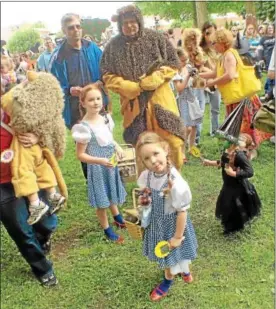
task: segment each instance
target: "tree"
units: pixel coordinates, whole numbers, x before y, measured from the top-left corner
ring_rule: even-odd
[[[273,0],[271,1],[265,1],[261,0],[261,1],[256,2],[255,7],[256,7],[256,11],[257,19],[263,22],[267,20],[271,21],[275,21],[275,3]]]
[[[195,1],[196,20],[196,27],[201,28],[206,20],[205,20],[207,16],[207,8],[206,1]]]
[[[196,14],[195,9],[195,1],[179,1],[175,2],[165,1],[166,2],[152,1],[146,2],[136,1],[136,4],[141,10],[144,15],[157,15],[164,19],[185,20],[195,19]],[[206,1],[207,10],[208,14],[216,13],[223,15],[229,12],[234,12],[240,14],[245,9],[244,5],[244,1],[231,1],[225,2],[223,1],[219,2],[211,0]],[[204,20],[201,22],[205,22],[209,18],[206,13]],[[200,1],[196,1],[196,4]]]
[[[38,42],[42,42],[40,37],[39,32],[32,28],[28,28],[30,29],[26,29],[20,30],[15,32],[8,42],[7,45],[8,50],[13,53],[18,52],[26,52]]]
[[[101,34],[106,28],[110,26],[111,23],[106,19],[92,18],[94,19],[87,18],[83,18],[82,21],[83,35],[88,34],[100,41],[101,39]]]

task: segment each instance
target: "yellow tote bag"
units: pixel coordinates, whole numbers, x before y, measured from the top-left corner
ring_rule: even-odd
[[[231,104],[240,102],[243,98],[249,98],[261,90],[261,80],[257,79],[255,75],[255,71],[253,66],[245,66],[242,61],[237,51],[232,48],[226,52],[232,52],[235,57],[237,61],[237,77],[230,82],[224,85],[218,85],[218,88],[221,93],[224,104],[228,105]],[[224,75],[223,60],[218,66],[217,72],[219,76]]]

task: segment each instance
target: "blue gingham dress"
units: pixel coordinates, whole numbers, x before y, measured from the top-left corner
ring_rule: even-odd
[[[124,203],[127,194],[124,187],[119,173],[118,166],[114,168],[109,168],[102,165],[96,164],[87,164],[88,197],[90,203],[92,207],[101,208],[107,208],[114,204],[118,205]],[[97,157],[106,158],[110,159],[115,152],[115,148],[114,144],[109,144],[106,146],[100,146],[97,141],[96,137],[93,131],[87,123],[83,122],[80,123],[88,127],[91,133],[91,138],[88,144],[85,152],[91,156]]]
[[[185,127],[186,126],[195,126],[202,123],[202,117],[198,119],[194,120],[191,119],[189,112],[189,102],[193,102],[197,99],[194,93],[194,90],[189,84],[188,87],[184,88],[182,92],[180,94],[179,92],[179,97],[177,99],[178,106],[181,118],[183,119]]]
[[[188,213],[187,214],[187,221],[184,233],[185,239],[180,246],[172,250],[168,256],[164,258],[159,258],[155,256],[154,250],[157,243],[163,240],[169,241],[174,236],[176,228],[177,212],[166,214],[164,212],[164,198],[162,190],[167,187],[168,183],[167,179],[159,190],[151,189],[152,207],[151,217],[149,226],[145,229],[143,247],[143,255],[147,256],[150,261],[158,261],[160,268],[169,268],[184,260],[192,260],[196,258],[198,245],[194,229]],[[147,187],[150,187],[150,183],[151,177],[154,177],[152,172],[148,172]]]

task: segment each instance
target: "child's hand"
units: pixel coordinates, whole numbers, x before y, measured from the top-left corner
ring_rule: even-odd
[[[125,156],[124,150],[119,146],[116,146],[116,153],[118,157],[119,160],[123,159]]]
[[[105,158],[101,158],[98,163],[98,164],[102,165],[106,167],[110,167],[109,168],[113,167],[113,164],[108,160],[110,159]]]
[[[227,175],[231,176],[232,177],[236,177],[236,172],[232,169],[233,168],[229,165],[224,168],[224,169]]]
[[[174,238],[176,237],[171,238],[169,242],[171,247],[171,248],[175,248],[180,246],[185,238],[183,235],[181,238]]]
[[[21,133],[23,134],[18,134],[18,141],[24,146],[22,147],[28,148],[33,146],[33,145],[37,144],[39,139],[35,134],[31,133]]]

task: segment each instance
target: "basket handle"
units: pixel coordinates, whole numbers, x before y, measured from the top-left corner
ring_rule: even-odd
[[[132,196],[134,209],[135,207],[137,209],[138,208],[136,200],[136,192],[140,192],[140,188],[134,188],[132,191]]]

